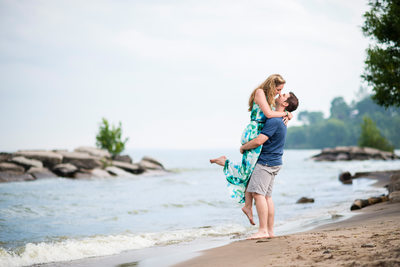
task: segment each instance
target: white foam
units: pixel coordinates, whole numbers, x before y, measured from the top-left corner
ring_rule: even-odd
[[[212,236],[222,236],[242,233],[246,231],[245,227],[238,225],[224,225],[218,226],[156,233],[128,234],[101,236],[95,236],[82,239],[68,239],[63,241],[48,243],[43,242],[35,244],[29,243],[19,252],[7,251],[0,247],[0,266],[23,266],[42,263],[76,260],[88,257],[103,256],[117,254],[126,250],[131,250],[149,247],[156,245],[165,245],[188,241],[203,237]]]

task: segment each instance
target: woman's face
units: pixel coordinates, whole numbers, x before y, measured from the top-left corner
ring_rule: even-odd
[[[284,84],[280,84],[280,85],[276,87],[275,94],[276,95],[281,95],[282,90],[284,86]]]

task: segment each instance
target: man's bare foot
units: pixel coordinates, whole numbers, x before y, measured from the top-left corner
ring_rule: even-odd
[[[210,159],[210,163],[215,163],[221,166],[225,166],[225,161],[228,159],[224,156],[221,156],[221,157],[213,159]]]
[[[260,233],[260,231],[256,233],[247,238],[247,240],[253,240],[266,238],[270,238],[270,235],[269,237],[268,232],[261,231]]]
[[[275,236],[273,232],[274,231],[268,231],[268,234],[270,238],[274,238]]]
[[[247,208],[245,205],[242,209],[243,213],[246,215],[249,220],[250,224],[255,225],[254,220],[253,222],[253,217],[252,210]]]

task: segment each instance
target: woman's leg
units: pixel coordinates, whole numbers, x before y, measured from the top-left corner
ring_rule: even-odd
[[[252,225],[256,225],[255,224],[253,220],[252,205],[253,199],[252,194],[246,191],[245,196],[245,205],[242,209],[242,210],[245,214],[249,220],[249,221]]]

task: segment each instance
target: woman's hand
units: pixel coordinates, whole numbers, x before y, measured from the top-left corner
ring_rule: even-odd
[[[288,116],[286,116],[282,118],[283,121],[286,126],[287,126],[287,125],[289,121],[289,120]]]
[[[288,116],[287,114],[289,120],[290,120],[294,117],[293,116],[291,112],[288,112]]]
[[[240,149],[240,153],[243,154],[244,154],[244,151],[241,145]]]

